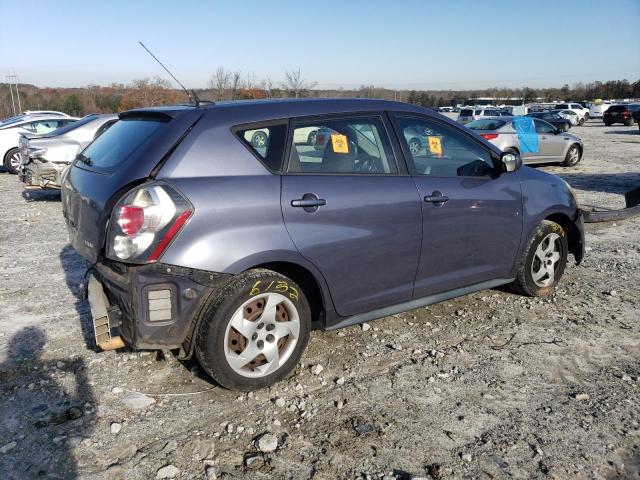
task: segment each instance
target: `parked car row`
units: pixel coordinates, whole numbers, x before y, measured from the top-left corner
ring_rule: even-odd
[[[84,117],[78,121],[59,128],[46,135],[35,135],[23,134],[19,139],[19,149],[21,160],[21,166],[19,170],[19,178],[28,187],[53,188],[60,189],[60,177],[64,171],[84,148],[97,138],[119,119],[116,114],[92,114]]]
[[[402,103],[364,99],[262,101],[144,109],[120,113],[119,120],[87,146],[62,176],[62,208],[72,246],[92,264],[87,289],[98,345],[108,345],[115,335],[133,349],[179,349],[181,359],[194,358],[218,384],[238,390],[262,389],[285,377],[296,366],[308,342],[311,328],[334,329],[349,326],[498,285],[506,285],[527,296],[549,296],[562,276],[570,253],[579,264],[585,251],[582,218],[571,188],[559,177],[521,165],[529,150],[521,143],[503,152],[493,141],[510,135],[531,141],[529,128],[541,120],[529,117],[481,118],[481,135],[425,108]],[[254,142],[255,132],[267,132],[263,142]],[[581,145],[574,137],[562,146]]]
[[[19,172],[21,161],[19,143],[21,135],[30,136],[44,135],[50,133],[59,128],[75,122],[79,119],[59,112],[48,113],[34,112],[26,113],[6,120],[0,123],[0,154],[2,157],[4,166],[11,173],[16,174]]]

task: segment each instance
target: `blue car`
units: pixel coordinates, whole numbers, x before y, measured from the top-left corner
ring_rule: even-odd
[[[250,390],[266,387],[288,375],[298,362],[313,329],[337,329],[504,284],[529,297],[550,295],[562,276],[570,254],[579,264],[585,251],[582,217],[572,190],[561,178],[526,167],[515,152],[503,153],[480,136],[433,111],[409,104],[367,99],[303,99],[171,106],[128,111],[77,157],[62,179],[62,203],[72,246],[90,263],[88,293],[98,346],[106,350],[125,344],[135,349],[179,349],[179,358],[195,358],[216,383],[231,389]],[[317,132],[314,144],[295,142],[299,129]],[[259,147],[250,141],[256,131],[267,132],[269,142]],[[411,139],[419,138],[420,148],[412,148]],[[325,136],[322,148],[316,148],[320,134]]]

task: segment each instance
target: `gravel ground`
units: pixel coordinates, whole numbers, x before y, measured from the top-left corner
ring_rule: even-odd
[[[177,362],[169,353],[94,352],[87,346],[91,333],[86,303],[79,298],[85,266],[83,260],[69,247],[56,193],[24,193],[16,177],[0,172],[0,334],[0,470],[3,478],[92,478],[100,479],[197,478],[562,478],[640,478],[640,315],[640,219],[587,227],[588,254],[580,267],[570,265],[556,293],[547,300],[529,299],[493,289],[336,332],[314,332],[303,362],[289,378],[268,390],[242,395],[211,386],[196,365]],[[615,208],[623,204],[621,193],[640,184],[638,127],[605,126],[597,120],[571,130],[585,139],[586,155],[577,168],[538,167],[565,177],[577,190],[582,204]]]

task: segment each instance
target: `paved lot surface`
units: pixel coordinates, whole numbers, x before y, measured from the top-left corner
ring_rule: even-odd
[[[587,228],[588,253],[582,267],[570,265],[556,294],[546,300],[534,300],[499,291],[488,291],[373,322],[369,328],[353,327],[337,332],[313,332],[310,347],[295,373],[272,389],[243,396],[211,386],[195,365],[176,362],[173,357],[147,353],[115,352],[95,353],[86,346],[90,335],[87,305],[79,296],[85,265],[67,244],[58,196],[48,193],[24,194],[16,177],[0,172],[0,470],[2,478],[94,478],[99,479],[198,478],[438,478],[638,478],[640,466],[640,219]],[[599,121],[571,130],[585,139],[586,155],[577,168],[538,167],[561,175],[577,189],[582,204],[615,207],[622,205],[621,193],[640,184],[640,137],[637,127],[605,126]],[[267,453],[259,452],[254,440],[267,433],[260,444]],[[318,375],[310,372],[313,365],[324,367]]]

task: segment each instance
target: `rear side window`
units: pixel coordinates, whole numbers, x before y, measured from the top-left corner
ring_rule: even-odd
[[[389,138],[381,118],[377,116],[369,117],[320,120],[296,123],[293,130],[293,137],[289,160],[289,172],[317,174],[393,174],[398,172]],[[309,137],[309,132],[315,132],[312,143],[295,141]]]
[[[103,169],[111,168],[117,166],[133,153],[147,140],[158,131],[166,126],[166,122],[157,119],[141,118],[126,118],[117,122],[102,135],[100,136],[83,151],[84,157],[88,158],[93,166]]]
[[[263,126],[253,126],[249,128],[239,128],[235,131],[237,136],[243,143],[267,168],[273,172],[280,171],[282,164],[285,142],[287,131],[287,125],[283,122],[282,124]]]

